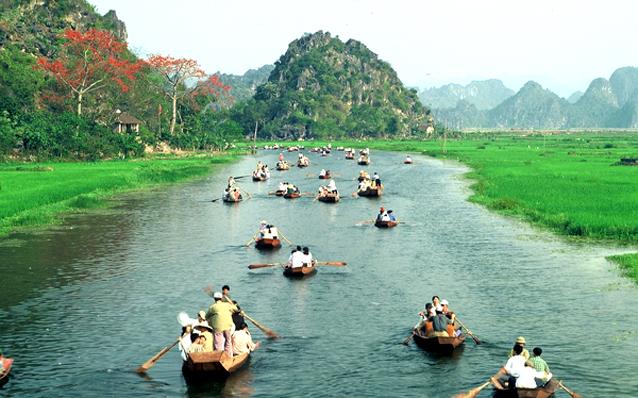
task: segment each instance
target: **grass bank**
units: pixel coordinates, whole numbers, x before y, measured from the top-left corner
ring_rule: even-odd
[[[373,149],[400,151],[408,153],[423,153],[433,157],[457,160],[468,165],[473,169],[467,176],[475,181],[472,186],[473,192],[470,200],[505,215],[517,217],[560,234],[634,244],[638,242],[638,166],[618,166],[620,158],[638,158],[638,133],[599,133],[516,135],[492,134],[468,134],[461,139],[425,141],[352,141],[332,142],[333,146],[369,147]],[[638,282],[638,255],[610,257]],[[306,147],[322,145],[316,142],[306,142]],[[374,152],[371,159],[374,165]]]
[[[158,158],[117,161],[59,163],[8,163],[0,164],[0,237],[18,229],[55,224],[60,221],[60,213],[75,212],[103,206],[104,199],[118,193],[186,180],[208,174],[217,165],[228,163],[238,158],[238,155],[226,155],[174,158]]]

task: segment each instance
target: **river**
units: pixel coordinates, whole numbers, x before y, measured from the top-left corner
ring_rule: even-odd
[[[15,234],[0,241],[0,349],[15,360],[11,379],[0,391],[0,396],[25,397],[176,397],[252,396],[257,397],[448,397],[482,383],[504,363],[516,336],[525,335],[529,349],[540,345],[553,373],[569,387],[587,397],[638,396],[638,316],[638,288],[603,257],[619,251],[615,248],[570,242],[511,219],[501,217],[467,201],[469,191],[463,166],[417,156],[413,165],[402,165],[403,154],[373,152],[368,170],[379,172],[386,188],[382,199],[351,198],[360,165],[344,159],[342,151],[325,158],[310,153],[311,167],[273,173],[273,178],[263,184],[240,178],[239,182],[254,198],[233,206],[209,200],[221,194],[228,175],[247,175],[257,160],[249,156],[202,180],[140,193],[117,196],[108,210],[66,217],[64,224],[36,233]],[[202,288],[230,284],[232,295],[252,317],[284,336],[270,342],[253,326],[253,335],[263,342],[247,366],[224,383],[197,387],[187,386],[180,372],[181,362],[177,349],[169,353],[142,378],[133,370],[179,335],[176,313],[186,311],[192,315],[211,304]],[[417,313],[434,293],[446,299],[462,321],[485,343],[477,346],[469,339],[453,357],[437,357],[401,343],[417,320]],[[262,218],[276,225],[296,244],[307,245],[319,260],[347,261],[347,267],[322,267],[315,276],[301,281],[284,278],[279,268],[248,271],[247,264],[287,259],[288,246],[271,254],[244,247]],[[321,167],[333,170],[344,199],[336,205],[317,202],[307,196],[293,201],[268,195],[282,179],[297,183],[302,191],[315,192],[321,181],[316,178]],[[381,230],[360,221],[373,218],[381,205],[393,209],[403,224],[391,230]],[[277,153],[265,152],[258,156],[274,168]],[[479,397],[491,396],[487,388]]]

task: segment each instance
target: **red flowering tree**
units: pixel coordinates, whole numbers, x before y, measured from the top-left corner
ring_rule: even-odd
[[[174,58],[169,56],[153,55],[147,60],[148,64],[160,74],[164,79],[164,90],[166,94],[172,101],[172,113],[170,125],[170,134],[174,133],[177,117],[177,107],[178,101],[194,93],[200,84],[190,84],[189,80],[204,78],[205,73],[201,68],[196,60],[183,58]]]
[[[218,74],[215,74],[210,76],[206,79],[199,82],[192,95],[198,97],[203,97],[205,102],[204,109],[218,103],[220,108],[226,108],[232,106],[233,96],[230,94],[231,86],[224,84],[221,80]]]
[[[132,61],[126,57],[127,43],[120,42],[110,31],[91,29],[84,33],[68,28],[63,34],[64,42],[60,53],[57,58],[52,60],[42,57],[38,59],[38,66],[53,76],[60,82],[71,89],[77,101],[77,114],[81,116],[83,101],[87,95],[105,88],[110,85],[116,85],[123,92],[128,91],[130,83],[135,80],[136,74],[143,65],[143,61]]]

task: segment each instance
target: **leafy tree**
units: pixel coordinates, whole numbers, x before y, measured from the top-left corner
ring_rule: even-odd
[[[126,44],[120,41],[109,31],[91,29],[84,33],[67,28],[63,35],[65,41],[59,54],[56,59],[52,60],[42,57],[38,59],[39,67],[53,76],[57,81],[70,88],[76,99],[78,115],[82,115],[82,105],[85,96],[103,89],[113,84],[117,85],[121,91],[128,91],[130,82],[134,81],[137,73],[143,64],[139,61],[128,60]]]
[[[35,58],[12,47],[0,49],[0,113],[6,112],[12,115],[20,114],[31,111],[35,108],[35,100],[39,90],[43,83],[43,76],[41,72],[33,68],[35,62]]]

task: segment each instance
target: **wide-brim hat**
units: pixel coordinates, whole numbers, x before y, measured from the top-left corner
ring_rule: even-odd
[[[202,328],[207,329],[207,330],[212,332],[213,331],[212,327],[206,324],[198,324],[194,325],[194,328]]]
[[[526,344],[526,341],[524,337],[523,336],[519,336],[519,338],[518,336],[515,342],[517,344]]]

